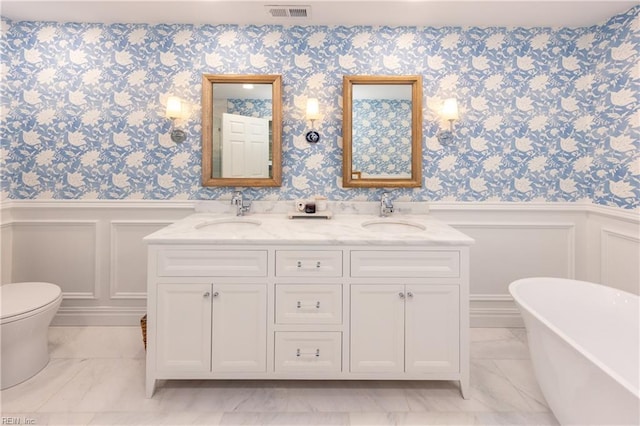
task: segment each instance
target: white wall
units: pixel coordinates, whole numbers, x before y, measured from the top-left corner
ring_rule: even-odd
[[[194,202],[153,201],[47,201],[28,200],[5,203],[2,210],[2,222],[0,229],[2,240],[2,283],[32,280],[50,281],[61,285],[65,299],[53,324],[104,325],[137,324],[146,309],[146,247],[141,238],[172,222],[193,212]],[[473,326],[521,326],[520,316],[508,293],[508,284],[515,279],[531,276],[551,276],[581,279],[602,283],[639,294],[640,222],[638,214],[623,210],[583,204],[485,203],[433,203],[430,213],[477,239],[471,250],[471,322]]]

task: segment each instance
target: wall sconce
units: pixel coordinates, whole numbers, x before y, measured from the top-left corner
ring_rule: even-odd
[[[306,118],[311,121],[311,131],[307,132],[305,138],[308,143],[316,143],[320,141],[320,136],[318,132],[314,130],[314,121],[319,118],[319,104],[317,98],[307,98],[306,114]]]
[[[440,143],[445,143],[450,142],[453,138],[453,122],[459,119],[458,107],[456,98],[449,98],[444,101],[441,113],[442,118],[449,121],[449,130],[441,130],[438,132],[437,137]]]
[[[169,96],[167,100],[166,111],[165,116],[172,120],[171,133],[171,140],[176,143],[180,143],[186,141],[186,133],[182,130],[175,128],[175,123],[176,119],[183,117],[184,113],[184,106],[182,101],[179,97],[173,96]]]

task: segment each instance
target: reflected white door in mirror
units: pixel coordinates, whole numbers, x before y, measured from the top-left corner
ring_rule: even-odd
[[[281,186],[281,139],[282,117],[281,92],[281,75],[214,75],[204,74],[203,79],[202,94],[202,186]]]

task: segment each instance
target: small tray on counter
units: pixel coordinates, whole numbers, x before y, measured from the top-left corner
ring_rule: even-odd
[[[323,211],[312,213],[306,213],[302,212],[294,211],[288,213],[288,218],[291,219],[331,219],[332,215],[332,211]]]

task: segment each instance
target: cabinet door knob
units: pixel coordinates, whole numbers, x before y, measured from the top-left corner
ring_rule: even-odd
[[[405,296],[406,295],[402,292],[398,292],[400,293],[398,294],[400,298],[404,298]]]
[[[210,292],[205,292],[203,295],[204,298],[208,298],[210,296]]]
[[[218,293],[217,291],[213,293],[213,297],[218,297],[219,295],[219,291]]]
[[[320,268],[321,267],[321,263],[319,260],[316,265],[316,268]]]
[[[412,298],[414,296],[412,292],[407,292],[407,296],[410,298]]]
[[[297,267],[300,268],[302,267],[302,262],[300,261],[297,262]]]

